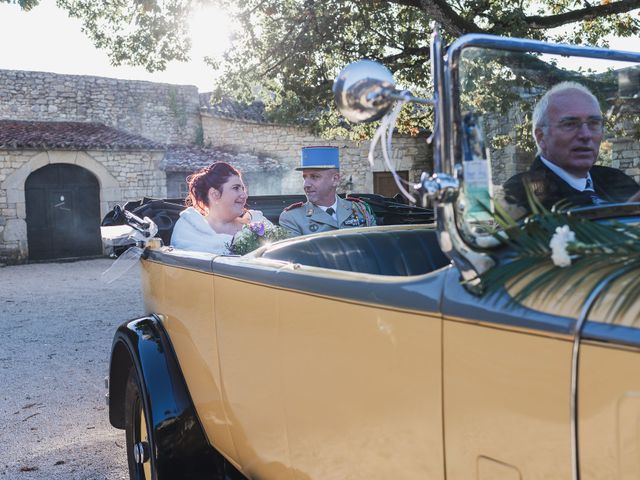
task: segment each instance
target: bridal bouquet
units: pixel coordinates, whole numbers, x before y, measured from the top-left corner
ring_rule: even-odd
[[[246,225],[237,233],[236,233],[228,247],[232,254],[240,255],[244,255],[262,246],[287,238],[289,236],[287,231],[281,227],[261,222],[254,222]]]

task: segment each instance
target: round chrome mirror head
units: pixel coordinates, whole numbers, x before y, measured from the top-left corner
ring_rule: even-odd
[[[338,108],[345,118],[356,123],[373,121],[382,117],[393,105],[394,100],[391,96],[395,90],[395,82],[392,74],[386,67],[372,60],[360,60],[345,67],[338,75],[333,86],[334,97]]]

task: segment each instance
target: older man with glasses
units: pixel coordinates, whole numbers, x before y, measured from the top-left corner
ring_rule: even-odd
[[[634,180],[617,169],[594,165],[597,160],[603,135],[603,118],[597,98],[584,86],[575,82],[562,82],[551,88],[538,102],[533,111],[533,135],[538,147],[538,153],[529,170],[511,178],[503,185],[507,202],[529,209],[524,183],[529,183],[533,191],[545,207],[549,208],[563,200],[569,205],[584,206],[613,202],[625,202],[640,189]]]

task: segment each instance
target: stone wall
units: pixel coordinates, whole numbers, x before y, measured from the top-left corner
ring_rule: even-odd
[[[90,76],[67,75],[39,72],[0,70],[0,119],[35,121],[65,121],[98,122],[163,143],[193,143],[201,139],[201,131],[199,95],[196,86],[181,86],[140,81],[122,80]]]
[[[610,147],[604,143],[600,150],[608,153],[610,158],[606,165],[615,168],[620,169],[640,183],[640,144],[637,139],[639,131],[638,122],[640,118],[640,98],[626,98],[627,103],[623,108],[620,121],[616,126],[622,133],[616,138],[610,141]],[[639,74],[636,70],[633,74],[637,76]]]
[[[145,196],[153,196],[161,198],[166,197],[166,176],[159,166],[164,154],[160,151],[74,151],[0,150],[0,263],[15,263],[25,260],[28,256],[28,245],[26,220],[25,181],[32,172],[49,164],[62,163],[74,164],[90,171],[97,179],[100,186],[100,213],[102,218],[116,203],[122,203],[129,200],[137,200]]]
[[[620,169],[640,183],[640,144],[637,140],[628,138],[624,138],[620,139],[617,139],[611,142],[613,145],[611,162],[610,166],[614,168]]]
[[[203,131],[205,144],[234,149],[278,159],[285,165],[284,173],[279,172],[275,183],[273,178],[265,179],[269,186],[268,190],[261,185],[252,185],[248,182],[250,191],[274,194],[293,194],[302,192],[302,180],[299,172],[294,170],[300,163],[300,149],[304,146],[318,145],[335,146],[340,148],[342,180],[341,191],[346,191],[346,182],[351,178],[354,192],[367,193],[373,192],[373,172],[388,171],[382,159],[379,147],[376,151],[373,169],[368,162],[369,142],[357,142],[346,140],[326,140],[311,134],[306,128],[252,122],[214,117],[205,114],[202,118]],[[422,171],[432,171],[432,158],[431,149],[424,137],[411,137],[395,136],[393,144],[392,160],[396,170],[409,170],[410,181],[418,181]],[[276,186],[279,182],[280,188]]]
[[[89,151],[88,154],[107,169],[117,181],[120,191],[119,198],[115,198],[107,202],[109,211],[117,203],[121,203],[132,200],[139,200],[145,197],[165,198],[167,194],[167,184],[165,172],[160,169],[159,165],[164,156],[164,152],[140,151]]]

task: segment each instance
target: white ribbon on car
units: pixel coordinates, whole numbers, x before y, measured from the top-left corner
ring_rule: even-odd
[[[150,240],[154,238],[158,231],[157,225],[148,217],[144,217],[144,221],[149,223],[149,227],[146,234],[130,226],[130,232],[127,238],[136,244],[129,248],[119,256],[107,270],[102,273],[101,278],[103,282],[110,284],[121,277],[130,270],[133,266],[137,264],[142,256],[146,247]]]
[[[408,98],[398,101],[392,110],[383,117],[379,126],[371,142],[368,157],[369,163],[373,169],[374,163],[374,155],[377,144],[381,143],[382,155],[385,163],[391,174],[398,188],[403,195],[413,203],[416,203],[416,198],[407,190],[403,184],[403,179],[397,174],[395,166],[391,164],[392,148],[392,140],[398,116],[402,108],[408,102]]]

